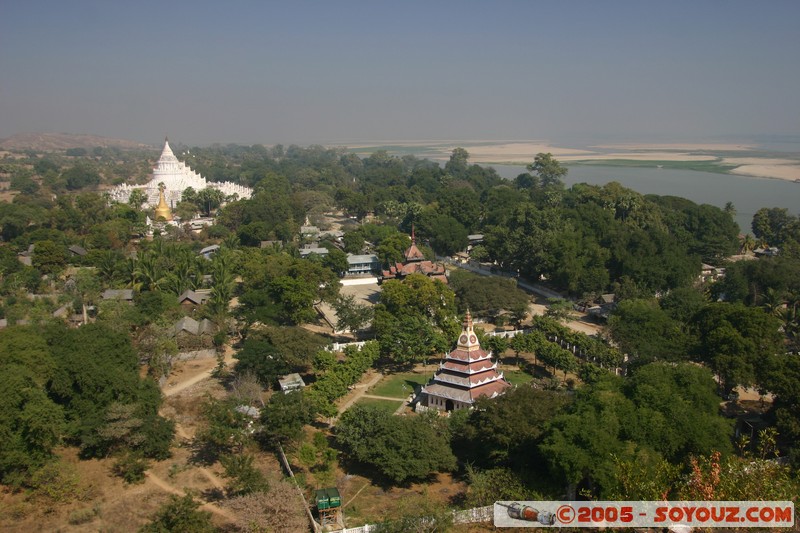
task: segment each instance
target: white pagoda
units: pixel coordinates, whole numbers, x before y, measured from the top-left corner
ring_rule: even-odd
[[[511,385],[497,369],[497,363],[491,359],[491,353],[483,350],[474,331],[471,314],[467,311],[462,331],[455,349],[447,354],[430,382],[420,390],[420,404],[426,407],[443,411],[449,411],[472,408],[476,400],[481,397],[493,398],[504,393]]]
[[[250,198],[252,194],[252,189],[230,182],[209,182],[198,173],[194,171],[176,157],[169,146],[168,139],[165,139],[163,151],[153,171],[153,177],[147,184],[139,186],[124,184],[116,187],[110,191],[111,199],[120,202],[128,202],[133,189],[140,189],[147,195],[146,207],[153,207],[158,206],[161,192],[159,186],[162,182],[164,186],[163,196],[168,206],[173,206],[180,201],[184,190],[190,187],[197,191],[207,188],[212,188],[220,190],[227,196],[235,195],[239,198]]]

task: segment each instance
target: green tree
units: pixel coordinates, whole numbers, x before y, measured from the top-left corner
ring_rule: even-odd
[[[461,177],[465,175],[467,170],[468,164],[469,154],[467,150],[460,147],[454,148],[449,159],[445,166],[445,172],[456,177]]]
[[[197,433],[197,440],[202,446],[205,457],[214,460],[225,454],[241,453],[245,445],[252,442],[251,432],[249,427],[252,422],[252,418],[235,409],[236,403],[234,399],[220,400],[208,397],[202,405],[203,417],[205,424]]]
[[[53,378],[49,385],[49,393],[59,404],[64,406],[67,423],[66,435],[70,442],[80,445],[82,456],[89,457],[107,455],[111,441],[107,440],[99,430],[108,423],[107,414],[109,406],[115,402],[138,404],[134,416],[143,420],[140,431],[146,436],[138,446],[149,457],[163,458],[168,453],[173,427],[158,415],[158,409],[161,399],[160,391],[154,381],[139,377],[138,358],[126,333],[114,331],[107,324],[99,323],[85,325],[76,330],[61,326],[49,328],[43,332],[57,365]]]
[[[208,187],[197,192],[197,203],[203,210],[206,216],[210,216],[211,212],[222,204],[225,198],[224,194],[221,190],[214,188]]]
[[[363,251],[365,242],[362,233],[359,231],[349,231],[344,234],[343,239],[344,250],[346,253],[357,254],[361,254]]]
[[[141,209],[141,206],[148,201],[147,196],[142,189],[133,189],[130,195],[128,200],[128,204],[132,207],[137,210]]]
[[[254,466],[254,456],[249,454],[228,454],[220,456],[220,462],[225,470],[224,476],[231,480],[226,489],[229,496],[240,496],[256,492],[267,492],[269,489],[269,484],[264,474]]]
[[[337,426],[336,439],[354,459],[372,466],[389,479],[395,483],[401,484],[413,479],[423,479],[436,472],[455,469],[456,462],[448,442],[446,432],[438,427],[438,417],[395,417],[375,407],[356,405],[343,414]],[[424,442],[425,446],[420,447],[419,442]]]
[[[66,264],[66,253],[63,245],[54,242],[50,240],[36,242],[34,246],[34,251],[32,259],[32,265],[42,273],[49,274],[60,272]]]
[[[773,409],[778,429],[785,438],[795,452],[800,448],[797,444],[800,440],[800,357],[796,354],[786,354],[775,358],[772,362],[766,376],[760,380],[760,387],[775,394]]]
[[[340,295],[333,304],[337,319],[337,329],[344,331],[348,330],[352,332],[356,332],[365,327],[371,322],[373,315],[373,309],[368,305],[356,303],[354,295],[348,295],[344,296]]]
[[[762,309],[746,307],[740,304],[712,303],[699,312],[693,324],[693,329],[698,339],[696,356],[702,361],[708,363],[721,378],[723,391],[727,394],[738,385],[751,386],[759,380],[761,371],[770,368],[770,362],[776,355],[784,352],[782,335],[779,330],[780,322],[776,317],[766,314]]]
[[[680,322],[673,319],[653,300],[624,300],[618,304],[609,320],[608,326],[612,337],[622,351],[640,361],[651,361],[657,359],[671,361],[687,360],[690,339],[686,334]]]
[[[570,403],[570,396],[560,392],[535,389],[531,387],[516,387],[499,398],[479,399],[474,410],[470,410],[468,422],[454,438],[454,447],[461,460],[486,468],[507,467],[521,470],[532,466],[537,459],[531,452],[544,434],[548,421],[561,412]]]
[[[295,391],[289,394],[274,394],[261,412],[261,420],[264,425],[262,433],[265,443],[270,447],[298,440],[302,435],[303,427],[313,421],[316,415],[316,407],[313,402],[304,391]]]
[[[446,349],[455,338],[460,330],[455,314],[455,294],[443,283],[418,274],[411,274],[403,280],[390,280],[383,284],[380,303],[376,306],[373,326],[380,343],[382,353],[393,359],[396,363],[405,364],[420,360],[426,356]]]
[[[467,504],[474,507],[493,505],[496,500],[517,500],[521,501],[539,499],[537,495],[526,485],[515,471],[505,468],[496,468],[484,470],[478,470],[467,464],[467,471],[468,486],[467,493]]]
[[[452,217],[444,215],[437,215],[429,221],[430,226],[426,229],[426,233],[430,238],[430,243],[433,249],[438,253],[442,255],[452,255],[457,252],[465,250],[469,242],[467,229],[459,221]]]
[[[76,190],[90,187],[94,187],[100,184],[101,178],[98,172],[94,169],[83,164],[79,164],[68,169],[62,173],[61,178],[64,182],[69,190]]]
[[[690,455],[709,454],[716,450],[726,453],[731,451],[730,441],[731,423],[719,414],[719,399],[714,392],[716,387],[709,370],[690,364],[653,363],[639,368],[628,382],[608,374],[581,392],[568,412],[554,417],[539,447],[540,453],[547,458],[551,471],[569,484],[586,483],[599,498],[614,495],[619,488],[623,472],[618,466],[632,461],[648,465],[653,476],[662,458],[674,464],[686,460]]]
[[[568,320],[572,317],[573,311],[573,305],[571,301],[563,298],[548,298],[548,307],[545,315],[556,320]]]
[[[236,373],[250,372],[255,375],[262,384],[267,387],[273,386],[279,377],[289,372],[291,368],[286,359],[280,356],[278,348],[267,338],[259,335],[246,338],[241,348],[235,355],[236,360]]]
[[[169,501],[162,506],[153,518],[151,522],[139,529],[139,533],[175,533],[182,532],[205,533],[212,533],[216,530],[211,521],[211,512],[198,510],[201,504],[188,494],[182,497],[171,495]]]
[[[527,170],[536,174],[543,186],[563,185],[563,179],[567,173],[567,169],[562,166],[558,161],[553,158],[551,153],[540,153],[535,156],[534,162],[527,166]]]
[[[793,222],[796,222],[796,218],[789,214],[787,208],[761,208],[755,213],[752,223],[752,230],[756,238],[771,246],[780,246],[786,241],[787,235],[787,231]]]
[[[376,251],[381,265],[391,265],[405,260],[405,251],[411,246],[411,239],[406,235],[398,233],[383,238],[377,246]]]

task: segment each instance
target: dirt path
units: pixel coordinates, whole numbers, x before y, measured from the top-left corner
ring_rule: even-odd
[[[217,489],[224,489],[225,485],[224,481],[212,471],[205,467],[200,466],[196,466],[191,469],[196,470],[209,480]],[[180,423],[176,422],[175,425],[175,434],[179,437],[189,442],[193,441],[193,438]]]
[[[353,390],[345,398],[347,399],[338,407],[338,413],[341,414],[354,404],[358,400],[365,395],[367,390],[379,382],[383,375],[377,371],[374,375],[366,378],[366,381],[362,381],[355,385]]]
[[[185,492],[166,482],[154,474],[150,471],[146,471],[147,480],[160,489],[171,494],[179,496],[185,496]],[[235,522],[237,518],[227,510],[211,502],[205,502],[201,507],[230,521],[231,522]]]
[[[371,398],[384,400],[397,401],[405,401],[406,398],[401,398],[382,396],[367,394],[363,394],[362,397],[367,398]]]
[[[167,397],[175,395],[192,386],[211,377],[216,367],[216,362],[209,369],[180,381],[171,385],[166,385],[162,390],[163,395]],[[224,361],[226,365],[230,366],[234,361],[233,356],[234,350],[229,346],[225,346]]]
[[[173,396],[205,380],[210,379],[217,365],[215,360],[208,368],[194,375],[177,376],[178,382],[163,387],[162,392],[165,397]],[[148,480],[163,491],[180,496],[185,495],[185,491],[169,483],[156,475],[151,471],[147,471],[146,475]],[[225,485],[224,481],[212,471],[204,467],[197,466],[191,469],[200,473],[217,489],[223,489]],[[227,510],[211,502],[205,502],[201,507],[232,522],[236,522],[236,516]],[[175,422],[175,435],[187,441],[191,441],[193,437],[182,424]],[[234,350],[229,346],[225,346],[224,361],[229,366],[234,362],[233,358]]]

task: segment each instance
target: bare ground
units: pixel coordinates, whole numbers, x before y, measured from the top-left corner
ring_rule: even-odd
[[[160,506],[168,500],[169,496],[190,493],[203,502],[202,509],[212,512],[212,520],[217,526],[227,527],[235,521],[236,515],[216,502],[225,486],[220,465],[204,466],[192,461],[191,441],[201,420],[201,403],[206,396],[221,397],[226,393],[219,380],[209,378],[217,363],[215,358],[207,358],[178,363],[165,388],[165,400],[161,411],[163,415],[176,421],[176,439],[172,449],[172,457],[164,461],[151,463],[144,483],[131,485],[114,475],[112,470],[115,459],[80,460],[74,447],[60,450],[58,454],[63,462],[74,466],[79,478],[79,489],[73,500],[65,503],[41,502],[24,493],[0,492],[0,530],[11,532],[51,531],[68,532],[99,531],[119,533],[136,531],[151,519]],[[280,477],[280,469],[276,462],[268,456],[258,458],[259,466],[272,478]],[[88,517],[76,524],[79,512]],[[232,352],[227,351],[226,360],[230,363]]]

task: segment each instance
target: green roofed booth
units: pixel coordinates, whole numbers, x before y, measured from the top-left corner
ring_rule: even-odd
[[[341,498],[337,488],[327,488],[315,490],[315,500],[319,515],[321,525],[331,524],[337,522],[339,510],[341,506]]]

